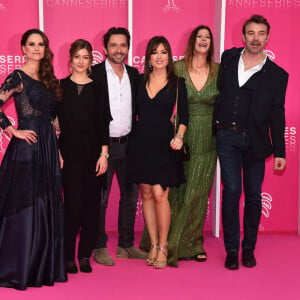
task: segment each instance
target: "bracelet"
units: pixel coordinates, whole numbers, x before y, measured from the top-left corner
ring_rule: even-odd
[[[108,154],[102,153],[100,153],[100,156],[104,156],[108,159],[109,158],[109,154],[107,153]]]

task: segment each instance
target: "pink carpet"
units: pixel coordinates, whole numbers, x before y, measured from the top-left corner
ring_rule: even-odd
[[[108,299],[155,300],[182,299],[187,300],[228,299],[233,300],[256,299],[277,299],[300,300],[300,238],[295,234],[269,234],[265,233],[260,235],[256,251],[257,267],[250,269],[241,266],[238,271],[230,271],[224,268],[225,253],[222,239],[218,239],[208,236],[205,241],[205,248],[208,253],[208,260],[204,263],[199,263],[192,261],[181,261],[178,268],[168,268],[164,270],[156,270],[145,265],[144,261],[116,259],[116,265],[112,267],[101,266],[92,261],[93,272],[89,274],[80,274],[70,275],[67,283],[57,284],[53,287],[29,288],[25,291],[17,291],[12,289],[0,288],[0,300],[44,300],[51,299],[79,300]],[[110,233],[109,251],[114,255],[117,242],[117,237],[116,233]],[[141,236],[138,233],[136,240]]]

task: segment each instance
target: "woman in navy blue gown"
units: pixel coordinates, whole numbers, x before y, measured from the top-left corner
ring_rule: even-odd
[[[60,169],[56,138],[52,123],[52,116],[57,100],[61,95],[60,85],[53,72],[52,61],[53,55],[50,49],[48,40],[44,33],[37,29],[33,29],[24,33],[21,42],[22,48],[26,58],[26,63],[21,70],[16,70],[8,76],[0,90],[0,126],[11,133],[13,137],[7,149],[0,168],[0,286],[14,288],[23,290],[30,286],[38,287],[44,285],[52,285],[56,282],[66,281],[63,256],[62,197]],[[14,127],[4,113],[1,107],[12,96],[14,97],[18,120],[18,129]]]

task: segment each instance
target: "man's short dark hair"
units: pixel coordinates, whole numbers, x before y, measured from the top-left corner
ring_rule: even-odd
[[[246,26],[250,23],[263,24],[267,26],[267,34],[269,34],[270,26],[266,18],[261,15],[252,15],[250,19],[246,20],[244,24],[243,23],[243,27],[242,31],[244,36],[246,33]]]
[[[125,35],[127,40],[128,48],[130,47],[130,35],[129,31],[125,28],[121,27],[112,27],[104,34],[103,39],[104,46],[107,50],[108,42],[109,40],[112,35],[117,34],[121,34]]]

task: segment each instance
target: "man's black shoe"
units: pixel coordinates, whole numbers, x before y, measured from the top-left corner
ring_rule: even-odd
[[[84,259],[80,259],[79,262],[80,271],[85,273],[89,273],[93,271],[92,270],[89,260],[89,258],[82,258]]]
[[[66,265],[66,272],[69,273],[74,274],[78,272],[78,270],[76,264],[74,260],[67,262]]]
[[[242,252],[242,263],[245,267],[249,267],[250,268],[256,266],[256,261],[253,250],[251,249],[243,249]]]
[[[235,270],[239,268],[238,253],[238,251],[232,250],[231,250],[227,252],[227,256],[225,262],[225,266],[226,268],[231,270]]]

